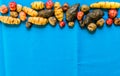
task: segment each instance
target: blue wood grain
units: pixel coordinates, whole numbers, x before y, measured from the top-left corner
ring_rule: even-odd
[[[35,25],[29,30],[28,31],[25,27],[25,22],[21,23],[21,25],[17,27],[13,27],[3,24],[1,24],[0,33],[2,33],[0,36],[1,43],[0,54],[0,76],[120,76],[120,28],[119,26],[111,25],[113,26],[107,28],[106,23],[102,29],[98,28],[94,34],[90,34],[86,29],[81,29],[76,20],[75,24],[75,28],[71,29],[66,25],[65,28],[61,29],[58,24],[56,27],[52,27],[48,24],[45,28],[39,28],[35,27]],[[99,0],[82,0],[84,1],[78,0],[57,0],[59,2],[62,4],[66,2],[67,2],[71,5],[75,3],[85,4],[89,5],[94,2],[101,1]],[[35,0],[13,0],[25,6],[30,6],[30,3],[34,1]],[[2,0],[1,4],[6,4],[7,6],[10,1],[8,0]],[[108,18],[107,11],[106,9],[105,12],[104,20]],[[43,0],[44,3],[47,0]],[[52,0],[55,2],[56,0]],[[110,1],[114,1],[114,0],[110,0]],[[117,1],[119,2],[119,0],[116,0]],[[120,17],[120,15],[117,16]]]

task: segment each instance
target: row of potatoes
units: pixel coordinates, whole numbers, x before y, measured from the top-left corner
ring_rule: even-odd
[[[52,26],[55,26],[58,20],[60,27],[64,27],[65,26],[64,15],[64,11],[66,15],[66,21],[68,22],[68,26],[71,27],[75,26],[74,25],[74,20],[77,19],[81,27],[82,27],[86,25],[89,31],[93,31],[97,28],[97,24],[99,26],[103,26],[104,24],[104,19],[102,18],[104,14],[102,10],[100,10],[100,8],[107,9],[115,9],[120,8],[120,3],[116,2],[97,2],[90,5],[91,6],[83,5],[81,6],[80,11],[78,11],[79,9],[80,4],[79,3],[75,4],[72,6],[70,7],[66,2],[63,6],[58,2],[53,3],[51,0],[49,0],[45,3],[41,1],[35,1],[31,3],[31,8],[26,6],[21,6],[23,5],[18,4],[15,2],[10,2],[8,8],[6,5],[2,5],[0,8],[0,12],[3,14],[7,14],[10,9],[10,16],[0,16],[0,20],[1,22],[6,24],[17,25],[21,23],[21,21],[26,21],[27,19],[26,26],[28,28],[30,28],[32,25],[33,24],[40,26],[44,26],[45,25],[49,22]],[[90,8],[98,8],[98,10],[94,10],[91,12],[89,12]],[[93,20],[97,20],[96,24],[95,24]],[[85,14],[86,16],[84,19]],[[54,11],[53,9],[54,7]],[[101,23],[102,21],[102,25]],[[119,23],[119,20],[118,21]]]
[[[42,26],[40,25],[46,25],[48,22],[48,20],[51,25],[55,25],[57,21],[57,20],[62,23],[64,14],[63,15],[63,11],[59,2],[56,2],[55,4],[50,0],[46,3],[46,6],[47,10],[42,10],[45,8],[45,4],[41,1],[36,1],[31,3],[31,8],[26,6],[21,6],[23,5],[18,4],[15,2],[11,2],[9,3],[9,7],[5,6],[7,5],[2,5],[0,8],[0,12],[3,14],[9,13],[8,12],[10,8],[10,16],[0,16],[0,21],[6,24],[17,25],[21,23],[21,21],[23,21],[28,20],[26,24],[27,24],[28,27],[28,24],[34,24]],[[54,11],[52,10],[53,6],[55,8]],[[27,15],[29,16],[27,19]],[[55,18],[54,16],[55,14]]]

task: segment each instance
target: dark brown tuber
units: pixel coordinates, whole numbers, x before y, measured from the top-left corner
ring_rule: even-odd
[[[26,22],[26,28],[31,28],[32,24],[30,22]]]
[[[38,15],[41,17],[48,18],[54,15],[54,11],[52,10],[43,10],[39,11]]]
[[[79,20],[79,25],[82,29],[83,27],[84,29],[85,25],[83,21],[82,19],[80,22]]]
[[[103,11],[99,9],[96,9],[86,15],[85,19],[83,21],[85,25],[87,25],[92,22],[98,20],[104,16],[104,12]]]
[[[81,4],[76,4],[72,6],[66,11],[66,20],[69,22],[71,22],[75,20],[77,16],[78,9],[80,5]]]

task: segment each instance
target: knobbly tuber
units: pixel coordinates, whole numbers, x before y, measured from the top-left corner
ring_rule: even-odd
[[[3,23],[11,25],[19,25],[21,21],[20,20],[19,18],[15,18],[8,16],[0,16],[0,21]]]
[[[45,8],[44,2],[40,1],[35,1],[31,3],[31,5],[32,9],[36,10],[40,10]]]
[[[99,8],[108,9],[113,8],[111,9],[119,8],[120,7],[120,3],[116,2],[112,2],[104,1],[106,2],[103,1],[99,1],[101,2],[92,3],[90,6],[90,8]]]
[[[78,9],[80,5],[81,4],[76,4],[72,6],[66,11],[66,20],[69,22],[74,21],[76,18]]]
[[[85,25],[87,25],[94,21],[98,20],[104,16],[104,12],[103,11],[99,9],[96,9],[86,15],[85,19],[83,21]]]
[[[55,2],[54,7],[54,14],[57,19],[59,22],[63,21],[64,15],[63,10],[60,3],[59,2]]]

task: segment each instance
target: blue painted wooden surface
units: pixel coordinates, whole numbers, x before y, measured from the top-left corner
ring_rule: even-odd
[[[120,76],[120,60],[119,62],[120,57],[119,52],[120,54],[120,39],[120,27],[117,27],[113,25],[112,27],[107,27],[106,25],[101,29],[97,29],[95,33],[94,34],[90,34],[86,29],[80,29],[76,20],[75,26],[72,30],[67,26],[64,27],[66,28],[61,29],[58,24],[56,27],[52,27],[48,25],[44,28],[38,28],[34,26],[29,30],[28,31],[25,27],[25,22],[23,22],[20,26],[16,27],[13,27],[5,25],[1,23],[0,30],[0,76]],[[82,5],[83,4],[91,4],[91,3],[99,1],[100,0],[86,0],[82,1],[76,0],[65,0],[67,1],[61,0],[56,0],[59,1],[62,5],[64,2],[68,2],[71,5],[78,2]],[[23,5],[30,6],[30,3],[34,1],[35,0],[13,0]],[[11,1],[9,0],[2,0],[0,3],[9,5],[7,4]],[[105,11],[105,14],[104,18],[107,19],[107,11]],[[47,0],[43,0],[44,3]],[[120,15],[117,16],[120,17]],[[120,0],[115,0],[118,1]]]

